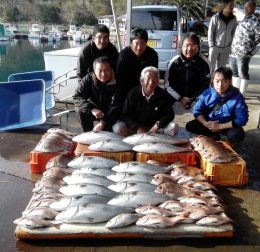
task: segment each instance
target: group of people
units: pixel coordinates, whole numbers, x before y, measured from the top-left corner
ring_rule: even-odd
[[[249,78],[248,67],[250,59],[254,54],[260,32],[258,25],[259,21],[254,14],[256,3],[250,0],[245,5],[245,19],[237,25],[236,19],[232,13],[234,5],[233,1],[224,1],[223,9],[212,17],[209,28],[209,59],[200,53],[200,38],[194,33],[186,33],[181,42],[179,54],[172,59],[165,74],[164,85],[160,87],[160,74],[158,68],[158,56],[155,50],[147,45],[148,35],[145,30],[138,28],[132,31],[130,39],[131,44],[118,53],[117,49],[109,40],[109,30],[105,25],[99,24],[94,26],[92,39],[85,44],[81,49],[77,66],[79,85],[73,96],[75,107],[83,131],[98,131],[107,130],[126,136],[131,134],[148,132],[174,135],[178,127],[173,121],[175,116],[173,104],[178,102],[183,109],[192,110],[195,119],[186,123],[186,129],[191,133],[207,135],[217,140],[224,139],[232,143],[237,143],[243,140],[245,135],[243,127],[248,122],[248,108],[244,100],[245,88]],[[240,87],[237,85],[236,78],[241,78]],[[225,66],[230,55],[230,67]]]

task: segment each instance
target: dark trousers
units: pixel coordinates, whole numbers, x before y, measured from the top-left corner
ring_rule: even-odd
[[[76,110],[80,124],[81,124],[82,131],[85,132],[92,131],[95,124],[95,123],[99,121],[99,120],[92,115],[93,114],[89,112],[85,112],[78,110]],[[107,122],[104,129],[102,130],[107,131],[113,132],[112,131],[112,125],[108,123]]]
[[[245,133],[242,127],[233,128],[229,129],[222,130],[221,132],[217,133],[215,133],[211,131],[200,123],[198,120],[194,119],[186,124],[186,130],[192,133],[200,135],[203,135],[214,138],[216,140],[221,140],[223,136],[231,143],[237,143],[241,142],[244,138],[245,137]]]

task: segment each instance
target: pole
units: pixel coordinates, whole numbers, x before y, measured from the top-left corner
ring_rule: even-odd
[[[131,21],[132,17],[131,12],[132,14],[132,0],[127,0],[127,6],[126,21],[126,46],[129,46],[130,44],[130,39],[131,29],[132,23]]]
[[[119,52],[120,52],[122,48],[121,47],[121,43],[120,36],[119,32],[117,19],[114,7],[114,3],[113,0],[110,0],[111,4],[112,11],[115,25],[116,30],[116,34],[118,47]]]

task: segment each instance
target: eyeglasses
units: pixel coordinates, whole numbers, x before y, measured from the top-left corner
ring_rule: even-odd
[[[182,48],[186,49],[190,48],[188,49],[195,49],[199,46],[195,45],[183,45]]]

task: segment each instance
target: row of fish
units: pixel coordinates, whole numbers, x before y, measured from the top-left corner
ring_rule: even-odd
[[[186,152],[191,149],[178,146],[177,145],[185,144],[189,143],[187,139],[178,139],[168,135],[156,133],[143,133],[135,134],[125,138],[119,135],[115,134],[111,132],[103,131],[97,132],[92,131],[86,132],[76,136],[71,140],[78,143],[88,145],[90,150],[99,151],[113,152],[132,151],[147,153],[158,153],[162,154],[178,152]]]
[[[220,225],[231,221],[225,214],[220,200],[215,193],[216,188],[207,182],[200,169],[194,167],[190,167],[180,163],[176,163],[170,166],[166,165],[157,165],[133,161],[122,163],[102,157],[84,156],[73,158],[68,156],[60,155],[51,159],[46,166],[43,176],[35,185],[32,200],[22,215],[15,223],[30,228],[34,228],[59,225],[63,223],[101,223],[106,222],[105,227],[110,228],[122,227],[133,224],[144,227],[161,228],[173,226],[179,223],[195,223],[199,225]]]
[[[225,148],[220,142],[216,142],[216,141],[209,137],[200,135],[201,136],[194,137],[190,139],[190,141],[195,151],[196,151],[203,157],[210,162],[217,163],[221,163],[230,162],[236,159],[238,157],[232,153]]]

